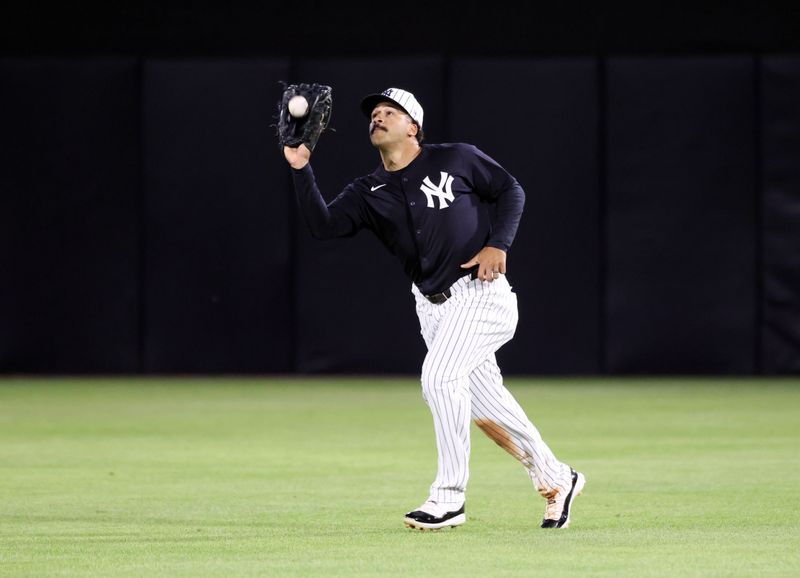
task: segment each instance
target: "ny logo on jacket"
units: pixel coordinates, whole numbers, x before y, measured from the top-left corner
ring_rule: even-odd
[[[451,188],[454,177],[443,171],[440,171],[440,181],[438,186],[434,186],[428,175],[424,178],[423,183],[420,188],[427,197],[427,208],[434,208],[434,197],[438,197],[439,201],[439,209],[443,209],[448,207],[447,201],[453,202],[455,198]]]

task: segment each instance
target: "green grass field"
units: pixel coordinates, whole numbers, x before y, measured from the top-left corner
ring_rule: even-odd
[[[424,500],[436,469],[432,425],[416,379],[7,379],[0,380],[0,576],[228,576],[435,576],[799,576],[800,565],[800,380],[684,379],[509,379],[507,384],[558,456],[586,474],[587,487],[574,506],[572,527],[562,532],[539,529],[544,506],[521,467],[473,426],[473,454],[467,505],[468,524],[438,533],[404,529],[401,515]]]

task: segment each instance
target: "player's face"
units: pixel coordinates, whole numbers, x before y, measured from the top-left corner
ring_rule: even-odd
[[[369,128],[371,142],[375,146],[384,146],[399,142],[405,142],[409,136],[414,136],[416,128],[410,116],[393,104],[386,102],[377,104],[372,112]]]

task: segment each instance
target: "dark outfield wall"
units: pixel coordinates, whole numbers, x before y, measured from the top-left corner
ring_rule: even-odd
[[[509,254],[509,277],[519,296],[520,324],[515,339],[497,354],[506,374],[775,374],[800,372],[800,57],[740,54],[709,56],[513,57],[433,56],[320,58],[250,57],[8,57],[0,65],[0,371],[40,373],[166,373],[417,372],[424,352],[407,280],[397,264],[367,232],[348,240],[314,241],[297,214],[286,167],[271,128],[282,80],[323,82],[334,86],[333,132],[325,133],[312,161],[322,189],[329,200],[354,177],[369,172],[379,163],[357,105],[362,95],[394,85],[415,91],[425,108],[428,141],[471,141],[508,167],[529,195],[519,234]]]

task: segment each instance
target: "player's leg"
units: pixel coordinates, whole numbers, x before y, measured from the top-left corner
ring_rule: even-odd
[[[569,523],[571,501],[580,493],[585,482],[582,475],[575,472],[566,464],[558,460],[519,404],[503,383],[502,376],[493,354],[470,374],[470,388],[472,395],[472,417],[478,427],[493,441],[522,463],[537,490],[548,502],[543,527],[566,527]]]
[[[459,371],[457,343],[453,343],[453,336],[468,317],[465,310],[449,307],[449,312],[439,320],[438,329],[423,363],[421,377],[423,396],[430,409],[433,419],[438,455],[437,475],[430,488],[429,500],[454,505],[462,504],[469,475],[471,400],[468,377],[465,371]]]
[[[470,374],[470,387],[472,394],[472,417],[476,424],[486,435],[525,466],[538,492],[545,494],[555,489],[566,489],[563,485],[569,474],[569,466],[559,461],[542,438],[540,433],[528,418],[517,401],[503,384],[501,373],[493,355]]]
[[[454,383],[450,393],[445,396],[443,391],[426,391],[425,369],[436,354],[431,354],[439,328],[445,316],[441,306],[431,303],[422,296],[416,287],[412,285],[412,291],[416,299],[416,310],[419,318],[421,333],[429,352],[423,365],[423,396],[432,413],[438,454],[437,487],[435,499],[433,489],[429,498],[418,508],[405,515],[406,526],[422,530],[456,526],[466,522],[463,493],[468,475],[469,443],[469,422],[470,416],[468,382],[463,378],[460,383]],[[466,426],[454,427],[466,421]],[[453,463],[461,465],[453,467]],[[455,392],[460,389],[460,394]]]
[[[471,400],[469,377],[474,368],[513,336],[517,321],[516,298],[504,278],[491,284],[473,280],[462,280],[453,286],[451,299],[440,305],[431,304],[417,293],[417,310],[428,350],[423,366],[421,376],[423,395],[432,413],[438,452],[437,475],[430,488],[429,499],[417,511],[409,513],[406,522],[413,526],[413,516],[427,510],[434,510],[434,504],[451,513],[456,512],[463,507],[469,474]]]

